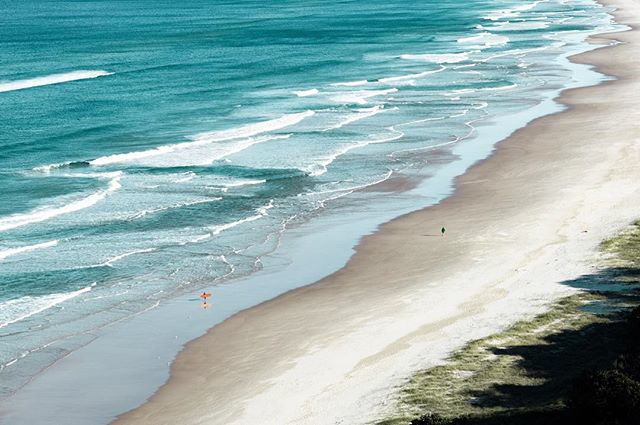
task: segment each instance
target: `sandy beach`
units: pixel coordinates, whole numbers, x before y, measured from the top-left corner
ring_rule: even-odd
[[[632,26],[633,31],[597,36],[591,42],[602,45],[621,43],[573,57],[571,61],[595,65],[600,72],[617,77],[615,81],[564,92],[559,101],[569,107],[566,111],[538,119],[500,143],[490,158],[476,165],[456,180],[455,194],[437,205],[399,218],[384,225],[375,234],[364,238],[346,267],[315,284],[291,292],[233,316],[187,346],[172,365],[170,380],[144,405],[118,418],[116,424],[358,424],[382,417],[393,402],[394,390],[416,370],[438,364],[446,355],[468,341],[496,332],[517,320],[537,313],[559,296],[577,290],[563,283],[589,271],[599,242],[640,216],[640,111],[637,94],[640,90],[640,36],[637,29],[640,12],[638,0],[605,0],[605,4],[617,7],[616,21]],[[446,237],[439,236],[441,226],[447,227]]]

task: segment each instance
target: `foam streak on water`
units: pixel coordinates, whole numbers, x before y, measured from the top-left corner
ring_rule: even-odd
[[[118,154],[98,158],[88,162],[94,166],[100,166],[111,165],[121,163],[129,163],[148,158],[160,156],[166,156],[181,151],[195,148],[217,142],[240,139],[245,139],[237,143],[243,148],[267,139],[250,139],[250,137],[266,132],[279,130],[296,124],[308,117],[314,115],[314,111],[307,111],[300,113],[286,115],[279,118],[255,124],[251,124],[238,128],[226,130],[202,133],[192,136],[193,141],[175,144],[171,144],[148,150]],[[234,152],[236,148],[232,148],[232,153]]]
[[[57,240],[50,241],[36,244],[0,250],[0,261],[1,261],[9,257],[24,253],[30,252],[35,250],[47,248],[52,247],[57,245],[59,241]]]
[[[61,206],[46,206],[38,208],[27,213],[13,215],[0,219],[0,231],[4,231],[51,219],[60,215],[76,212],[94,205],[116,191],[121,187],[120,180],[122,176],[121,171],[110,175],[110,180],[107,188],[98,191],[81,199],[73,201]]]
[[[15,322],[23,320],[40,313],[66,301],[70,300],[83,294],[90,291],[94,285],[91,285],[76,291],[65,293],[52,294],[38,297],[26,296],[18,299],[10,300],[0,304],[0,329]]]
[[[87,79],[91,79],[112,74],[113,73],[101,70],[93,71],[88,71],[80,70],[67,73],[51,75],[29,79],[6,82],[0,82],[0,93],[37,87],[63,83],[68,82]]]

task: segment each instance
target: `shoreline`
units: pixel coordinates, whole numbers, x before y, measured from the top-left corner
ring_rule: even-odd
[[[362,240],[346,267],[317,283],[290,292],[235,315],[188,345],[173,364],[170,380],[146,404],[122,416],[116,423],[173,422],[249,423],[264,414],[264,423],[272,423],[283,412],[283,423],[326,423],[306,420],[320,417],[329,424],[344,409],[342,418],[352,422],[373,405],[386,399],[387,394],[379,394],[382,382],[399,383],[410,371],[439,363],[437,359],[476,335],[490,334],[493,320],[503,318],[502,329],[511,323],[503,317],[505,304],[513,304],[533,315],[569,289],[555,284],[588,268],[584,261],[602,238],[634,218],[630,201],[639,192],[633,183],[639,172],[633,169],[638,153],[625,137],[637,130],[629,118],[608,123],[625,110],[621,104],[634,102],[631,87],[640,67],[637,63],[625,68],[632,53],[637,31],[634,25],[632,31],[592,36],[590,42],[623,39],[628,43],[590,51],[571,58],[573,62],[595,64],[600,72],[618,78],[592,87],[565,90],[557,100],[569,109],[535,120],[498,144],[493,154],[456,179],[454,194],[435,206],[397,218]],[[634,5],[629,0],[602,2],[617,7],[616,21],[628,25]],[[440,224],[447,224],[447,237],[436,242],[416,233],[414,228],[439,229]],[[417,353],[426,346],[439,352],[427,359]],[[323,377],[317,387],[300,379],[306,376]],[[555,134],[571,140],[561,146],[548,139]],[[570,259],[570,266],[554,264],[560,255]],[[611,205],[618,216],[609,217],[603,203]],[[576,181],[576,174],[585,170],[592,172]],[[533,297],[539,304],[525,310]],[[437,344],[456,337],[452,344]],[[606,141],[595,141],[594,133]],[[364,392],[359,384],[370,384]],[[395,366],[395,373],[384,372]],[[369,404],[358,404],[365,397]],[[203,411],[202,404],[212,407]]]

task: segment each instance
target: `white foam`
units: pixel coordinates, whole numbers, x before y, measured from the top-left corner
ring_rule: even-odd
[[[176,183],[182,183],[187,182],[191,180],[197,176],[197,174],[193,172],[189,171],[188,172],[182,173],[180,178],[174,180],[173,182]]]
[[[228,153],[224,152],[212,155],[206,158],[200,158],[200,162],[194,157],[195,162],[183,165],[206,165],[226,156],[244,149],[253,144],[268,140],[273,140],[277,135],[270,138],[254,139],[251,137],[264,133],[277,130],[294,125],[315,114],[314,110],[305,112],[285,115],[279,118],[226,130],[200,133],[191,137],[193,141],[161,146],[157,148],[142,151],[132,152],[101,157],[89,162],[94,166],[102,166],[123,163],[139,162],[151,158],[161,156],[169,158],[168,164],[181,162],[169,160],[176,155],[168,155],[183,151],[207,146],[214,143],[242,139],[239,143],[244,146],[231,147]]]
[[[471,64],[459,65],[452,68],[456,70],[458,69],[462,69],[474,67],[478,64],[477,63],[473,63]]]
[[[510,41],[509,37],[493,34],[489,32],[484,32],[477,35],[468,37],[464,37],[457,40],[458,43],[466,45],[471,45],[470,48],[489,48],[497,46],[501,46],[506,44]]]
[[[62,162],[64,163],[59,163],[40,166],[34,167],[33,170],[34,171],[49,173],[52,171],[50,170],[56,169],[63,168],[70,165],[72,163],[70,162]]]
[[[484,19],[493,21],[497,21],[503,19],[517,18],[520,14],[519,12],[512,10],[500,10],[502,11],[497,11],[490,14],[484,17]]]
[[[511,9],[502,10],[491,13],[483,18],[483,19],[494,21],[505,19],[515,18],[520,16],[521,12],[525,12],[533,9],[542,3],[546,2],[548,0],[540,0],[536,1],[517,6]]]
[[[376,80],[360,80],[349,82],[334,83],[330,86],[345,87],[356,87],[371,84],[403,82],[406,81],[412,82],[414,80],[419,79],[432,74],[440,72],[447,68],[441,65],[441,68],[429,71],[392,77],[387,77]],[[429,55],[402,55],[401,58],[406,59],[410,59],[414,56],[416,60],[418,56],[429,56]]]
[[[470,52],[465,52],[461,53],[437,54],[406,54],[400,55],[400,59],[418,61],[431,62],[440,64],[447,63],[456,63],[468,60]]]
[[[91,285],[76,291],[65,293],[58,293],[36,297],[28,296],[22,297],[18,299],[10,300],[0,304],[0,328],[25,319],[34,315],[42,312],[64,302],[90,291],[95,285],[95,283]]]
[[[13,215],[0,219],[0,231],[3,231],[46,220],[53,218],[57,216],[74,212],[87,208],[102,200],[117,190],[121,187],[120,180],[123,172],[115,172],[113,173],[105,173],[100,177],[106,177],[111,179],[107,188],[96,192],[84,198],[59,207],[41,207],[26,213]]]
[[[493,31],[516,31],[535,30],[548,28],[549,24],[545,22],[541,21],[508,21],[504,22],[497,23],[493,26],[487,27],[485,29]]]
[[[226,192],[227,192],[229,188],[240,187],[248,185],[257,185],[261,184],[266,183],[266,180],[262,179],[258,180],[254,180],[238,180],[230,182],[228,182],[220,184],[222,187],[221,191]]]
[[[148,248],[144,249],[136,250],[124,253],[113,257],[98,266],[105,266],[112,267],[114,263],[123,259],[130,256],[138,254],[145,253],[153,252],[157,250],[157,248]]]
[[[6,249],[0,251],[0,261],[12,256],[32,251],[56,246],[60,242],[57,240],[54,240],[46,242],[37,244]]]
[[[517,88],[519,85],[516,83],[512,83],[512,84],[504,86],[493,87],[489,87],[480,89],[482,91],[496,91],[509,90]]]
[[[319,93],[319,90],[314,88],[315,89],[304,90],[300,91],[296,91],[292,92],[297,96],[300,97],[304,97],[311,96],[315,95]]]
[[[426,71],[419,73],[403,75],[403,76],[390,77],[379,79],[379,82],[384,83],[399,82],[419,79],[426,76],[444,71],[446,68],[445,66],[441,65],[439,69],[436,70]]]
[[[513,10],[521,12],[524,11],[528,11],[533,9],[539,5],[539,4],[547,2],[547,0],[538,0],[540,1],[535,1],[530,3],[514,7]]]
[[[256,210],[257,214],[249,217],[232,222],[220,225],[210,227],[211,235],[218,235],[222,232],[238,226],[245,223],[254,221],[264,217],[268,215],[268,210],[274,207],[273,200],[271,200],[267,205],[260,207]]]
[[[328,170],[328,166],[341,156],[354,149],[361,148],[373,144],[384,143],[399,139],[405,135],[401,132],[392,128],[388,128],[395,133],[394,135],[380,139],[368,140],[356,142],[355,143],[343,146],[330,153],[326,156],[317,160],[317,162],[304,168],[303,171],[307,172],[310,176],[316,177],[325,174]]]
[[[378,105],[371,108],[360,109],[355,112],[347,115],[343,120],[332,126],[323,130],[323,131],[327,131],[341,128],[347,125],[357,121],[377,115],[379,113],[384,111],[383,107]]]
[[[207,239],[211,238],[211,234],[207,233],[209,234],[200,235],[196,237],[195,238],[185,242],[183,242],[179,245],[185,245],[189,243],[197,243]]]
[[[383,95],[398,92],[397,88],[389,88],[391,89],[379,90],[363,90],[351,92],[343,93],[336,95],[331,97],[331,100],[338,103],[353,104],[366,104],[369,98]]]
[[[449,93],[445,93],[445,95],[450,96],[462,94],[474,93],[484,91],[496,91],[509,90],[514,89],[518,87],[518,83],[511,83],[513,84],[503,86],[491,87],[480,88],[474,89],[459,89],[453,90]]]
[[[241,127],[225,130],[200,133],[192,137],[195,142],[208,143],[236,139],[245,138],[268,132],[279,130],[299,123],[305,119],[315,114],[315,111],[309,110],[303,112],[284,115],[278,118],[270,120],[247,125]]]
[[[137,165],[162,168],[167,167],[200,166],[207,166],[212,164],[217,161],[226,159],[227,157],[245,150],[254,145],[269,141],[287,139],[292,135],[290,134],[284,135],[268,135],[252,137],[244,139],[202,144],[195,142],[188,144],[190,146],[182,146],[177,150],[167,155],[154,155],[134,160],[122,161],[129,163],[133,163]]]
[[[101,70],[80,70],[67,73],[57,74],[29,79],[0,83],[0,92],[6,92],[36,87],[86,79],[91,79],[112,74],[114,73]]]
[[[393,175],[393,171],[389,170],[385,175],[385,176],[377,180],[359,185],[334,189],[322,190],[306,193],[301,193],[296,196],[301,196],[314,197],[319,195],[334,194],[334,195],[323,199],[317,202],[320,207],[324,207],[327,202],[346,196],[358,190],[374,185],[381,183],[389,179]]]
[[[505,52],[492,55],[484,59],[480,60],[480,62],[487,62],[494,59],[502,57],[510,56],[521,57],[526,55],[530,53],[533,53],[555,48],[561,48],[567,44],[563,42],[557,42],[550,45],[541,47],[526,49],[515,49]]]
[[[261,184],[266,182],[266,180],[262,179],[258,180],[240,180],[229,183],[225,183],[224,186],[228,188],[232,187],[236,187],[248,185],[254,185]]]
[[[182,202],[173,204],[166,206],[144,210],[138,212],[125,218],[125,220],[133,220],[142,218],[148,215],[172,209],[182,208],[184,207],[207,203],[215,202],[224,199],[219,197],[214,197],[216,198],[198,199],[200,200]]]
[[[268,204],[256,209],[256,214],[233,222],[213,226],[209,227],[209,233],[197,236],[194,238],[180,244],[185,245],[191,243],[198,243],[211,238],[211,237],[216,236],[225,231],[236,227],[245,223],[252,222],[262,218],[268,215],[268,210],[274,207],[273,200],[270,200]]]
[[[335,83],[331,84],[331,86],[342,86],[349,87],[360,86],[368,84],[370,82],[367,80],[358,80],[356,81],[347,82]]]

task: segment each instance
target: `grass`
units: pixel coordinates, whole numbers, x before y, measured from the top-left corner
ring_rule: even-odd
[[[419,372],[399,391],[395,415],[376,423],[380,425],[400,425],[426,414],[436,414],[455,423],[546,423],[543,412],[561,412],[565,405],[565,398],[573,380],[585,370],[608,366],[624,351],[627,332],[626,317],[631,309],[640,303],[640,297],[635,288],[640,272],[640,220],[627,230],[601,244],[604,255],[601,271],[565,283],[584,290],[576,294],[559,300],[547,312],[527,321],[520,321],[504,332],[469,343],[466,347],[452,355],[444,365]]]
[[[601,243],[601,249],[605,252],[612,254],[615,262],[620,263],[624,266],[636,268],[640,268],[640,220],[638,220],[624,232]]]

